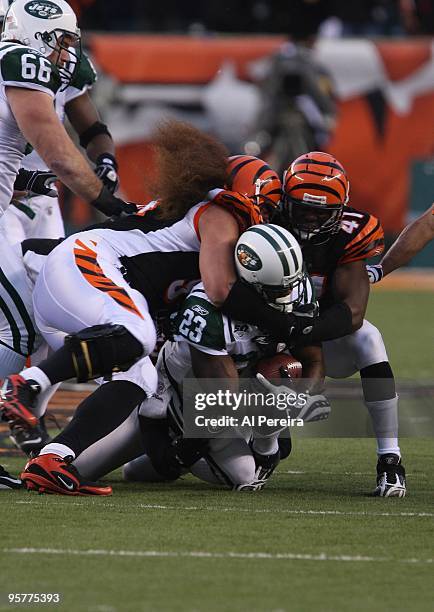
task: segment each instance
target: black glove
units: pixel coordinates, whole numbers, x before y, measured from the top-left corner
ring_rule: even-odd
[[[108,190],[105,185],[96,199],[90,204],[108,217],[113,216],[120,216],[123,214],[134,214],[137,210],[136,205],[126,202],[115,196]]]
[[[58,192],[54,184],[57,180],[57,176],[50,171],[32,171],[21,168],[18,173],[15,180],[14,187],[15,191],[27,191],[31,196],[44,195],[51,197],[58,197]]]
[[[99,155],[96,161],[96,165],[94,171],[106,187],[110,193],[114,194],[119,184],[118,169],[118,165],[114,156],[109,153],[105,153],[100,155]]]

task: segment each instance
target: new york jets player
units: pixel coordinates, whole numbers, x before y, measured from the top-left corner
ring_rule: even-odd
[[[75,193],[106,214],[110,215],[133,210],[131,206],[112,195],[90,168],[67,134],[53,105],[53,100],[58,92],[70,85],[80,56],[80,32],[74,12],[64,0],[41,0],[37,1],[15,0],[8,9],[5,17],[0,46],[0,213],[4,212],[9,205],[12,197],[15,178],[29,143],[58,178]]]
[[[58,194],[53,184],[56,178],[37,152],[29,146],[29,152],[23,159],[14,187],[14,197],[11,205],[5,212],[0,222],[7,229],[6,234],[10,244],[20,243],[27,238],[53,238],[64,237],[65,233],[58,201]],[[89,90],[96,80],[96,73],[88,57],[83,51],[78,59],[78,63],[73,69],[73,77],[67,87],[58,89],[55,98],[55,111],[63,123],[66,115],[79,136],[81,145],[85,148],[89,159],[96,164],[95,171],[112,194],[118,185],[117,164],[114,154],[114,144],[106,125],[101,122],[97,111],[89,95]],[[8,0],[0,0],[0,20],[2,24],[7,9],[12,2]]]
[[[282,427],[276,427],[271,430],[253,429],[253,439],[249,445],[252,430],[228,437],[203,441],[183,439],[184,420],[180,389],[180,384],[191,369],[197,378],[218,378],[231,388],[237,388],[238,373],[257,361],[263,355],[276,353],[277,344],[258,327],[231,320],[212,304],[200,282],[190,293],[176,317],[174,324],[174,341],[165,343],[160,353],[157,366],[159,374],[158,395],[149,399],[116,430],[83,452],[73,463],[86,478],[99,477],[146,450],[148,452],[125,466],[124,472],[126,479],[146,481],[174,479],[188,468],[201,479],[243,490],[261,489],[279,461],[278,437]],[[312,285],[303,268],[301,251],[295,238],[287,231],[272,225],[261,225],[252,227],[241,235],[235,249],[235,260],[239,276],[258,290],[276,310],[290,312],[304,304],[311,304],[314,300]],[[312,392],[322,387],[323,377],[321,350],[317,347],[307,347],[297,354],[303,362],[305,377],[311,378]],[[295,412],[307,421],[325,417],[331,408],[323,396],[311,395],[303,406],[295,407]],[[174,441],[174,446],[170,446],[169,435],[165,430],[167,421],[170,425],[170,436]],[[274,392],[274,387],[265,383],[264,392]]]

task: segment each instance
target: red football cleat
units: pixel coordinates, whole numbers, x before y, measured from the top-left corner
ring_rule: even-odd
[[[26,465],[21,475],[21,479],[25,487],[29,490],[33,490],[43,493],[47,493],[78,496],[91,495],[100,495],[107,496],[112,494],[112,488],[109,486],[103,486],[97,483],[84,481],[75,467],[71,465],[72,457],[63,458],[53,453],[48,453],[30,460]]]
[[[32,384],[21,376],[17,374],[5,378],[0,384],[0,413],[3,421],[8,421],[10,425],[21,425],[27,428],[33,428],[38,424],[38,420],[32,411],[39,388]]]

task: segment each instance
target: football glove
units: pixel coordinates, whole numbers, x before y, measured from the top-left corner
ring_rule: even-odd
[[[384,275],[383,269],[381,264],[378,264],[374,265],[366,265],[366,270],[371,284],[374,284],[382,280],[382,279]]]
[[[58,192],[55,183],[57,180],[57,176],[50,171],[32,171],[21,168],[18,173],[15,180],[14,187],[14,191],[25,191],[31,196],[45,195],[51,197],[58,197]]]
[[[109,153],[104,153],[97,158],[94,172],[107,188],[109,192],[113,194],[116,190],[119,184],[118,169],[118,165],[114,156]]]
[[[115,196],[108,190],[105,185],[96,199],[90,204],[108,217],[113,216],[119,216],[127,214],[134,214],[137,210],[136,205],[126,202]]]
[[[298,394],[285,385],[274,385],[258,372],[255,377],[267,391],[283,399],[286,395],[288,399],[288,411],[282,411],[283,417],[287,414],[292,418],[301,418],[305,422],[310,422],[327,419],[331,409],[330,403],[324,395],[319,394],[310,396],[308,392]],[[276,428],[275,431],[283,431],[286,427],[281,427],[280,429]]]

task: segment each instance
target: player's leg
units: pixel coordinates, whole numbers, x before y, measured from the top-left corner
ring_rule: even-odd
[[[144,448],[139,425],[139,419],[137,410],[134,410],[124,422],[113,431],[84,450],[75,460],[73,464],[85,478],[93,480],[98,479],[144,453]]]
[[[323,349],[327,376],[338,378],[347,377],[358,371],[360,372],[365,404],[368,409],[377,441],[377,487],[374,494],[384,496],[397,496],[401,497],[405,495],[405,470],[401,463],[401,455],[398,440],[398,397],[396,393],[394,377],[381,334],[377,328],[365,320],[361,328],[354,333],[339,339],[323,343]]]
[[[236,438],[217,438],[209,440],[209,449],[205,457],[193,465],[190,469],[192,474],[204,481],[215,484],[223,485],[235,489],[250,488],[248,487],[262,488],[256,486],[256,464],[251,450],[248,443],[245,439],[240,437]]]
[[[41,272],[36,287],[34,304],[42,330],[59,328],[73,337],[74,342],[65,345],[37,368],[30,368],[21,374],[31,384],[37,384],[41,390],[58,381],[75,375],[82,381],[96,376],[110,374],[113,368],[118,367],[127,371],[113,376],[114,380],[103,385],[81,404],[74,417],[65,430],[41,451],[40,457],[29,462],[25,480],[31,482],[31,471],[41,463],[48,463],[53,455],[63,459],[76,456],[93,443],[117,427],[143,399],[146,394],[154,391],[157,376],[149,358],[140,356],[151,351],[155,341],[155,329],[148,312],[146,301],[139,293],[130,289],[120,273],[118,261],[112,251],[104,246],[97,248],[97,241],[86,235],[86,240],[75,237],[59,246],[52,254]],[[111,321],[117,321],[120,325],[112,326]],[[77,261],[71,261],[72,253]],[[73,287],[74,291],[68,291],[68,287]]]

